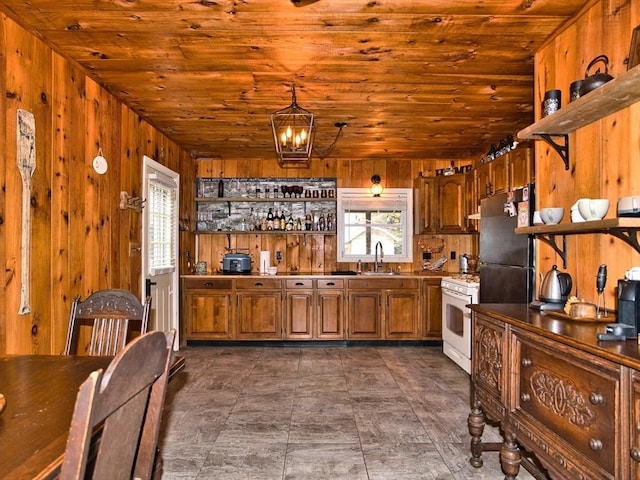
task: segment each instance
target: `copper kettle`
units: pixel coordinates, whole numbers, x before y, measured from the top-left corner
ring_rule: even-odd
[[[607,55],[599,55],[592,60],[587,67],[585,74],[585,79],[583,80],[579,91],[580,97],[600,87],[614,78],[608,73],[608,67],[609,61]],[[594,74],[590,75],[590,71],[594,65],[599,62],[603,62],[605,70],[603,74],[598,67]]]

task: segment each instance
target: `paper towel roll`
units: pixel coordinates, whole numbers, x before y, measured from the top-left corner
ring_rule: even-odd
[[[267,272],[267,268],[271,266],[271,252],[269,251],[261,251],[260,254],[260,262],[259,267],[260,273],[262,273],[266,274]]]

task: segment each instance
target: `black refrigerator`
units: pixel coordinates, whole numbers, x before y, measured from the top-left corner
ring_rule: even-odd
[[[533,236],[514,233],[518,224],[517,213],[518,204],[530,206],[525,214],[530,225],[534,206],[533,187],[531,183],[526,190],[520,189],[511,192],[510,197],[505,193],[495,195],[481,200],[481,208],[479,258],[479,272],[480,276],[479,303],[530,303],[534,297],[534,265]]]

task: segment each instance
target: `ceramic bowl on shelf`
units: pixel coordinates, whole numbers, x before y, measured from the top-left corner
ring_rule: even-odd
[[[563,217],[564,213],[564,208],[560,207],[550,207],[548,208],[543,208],[539,210],[541,220],[547,225],[552,225],[560,223]]]
[[[590,199],[586,198],[578,200],[578,211],[583,218],[588,221],[603,219],[608,210],[610,203],[608,199]]]

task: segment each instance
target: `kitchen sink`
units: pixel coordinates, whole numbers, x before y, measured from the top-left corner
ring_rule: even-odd
[[[369,276],[394,276],[399,274],[398,272],[390,271],[392,272],[385,271],[385,272],[365,271],[367,272],[362,272],[362,275]]]

